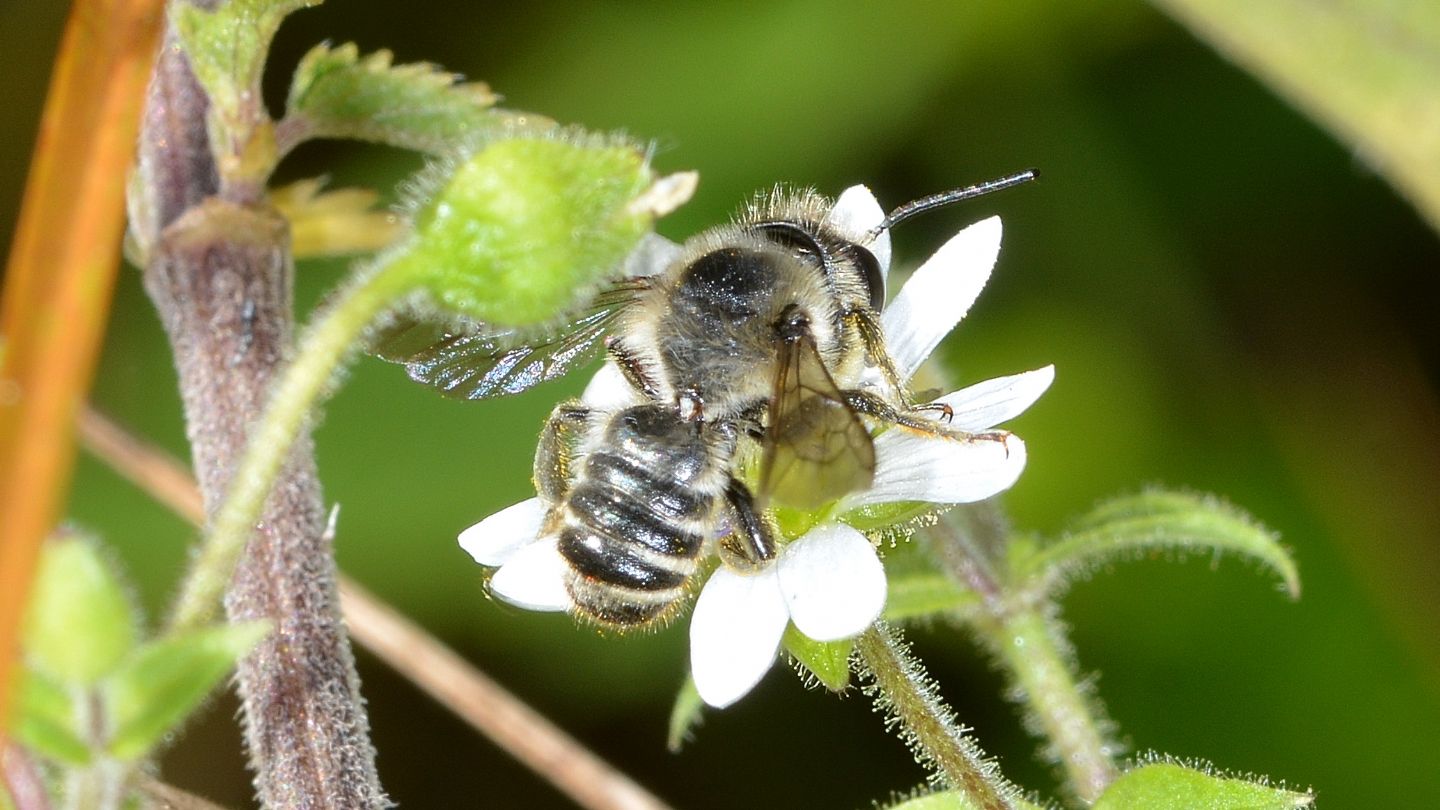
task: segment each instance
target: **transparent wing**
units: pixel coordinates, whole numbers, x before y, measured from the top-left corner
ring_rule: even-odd
[[[647,286],[643,279],[632,279],[615,284],[601,292],[589,306],[569,321],[538,333],[511,329],[495,330],[477,324],[474,331],[460,331],[455,324],[443,324],[401,316],[374,337],[369,351],[383,359],[405,365],[409,378],[456,399],[478,399],[514,394],[560,376],[600,354],[604,337],[618,316]]]
[[[782,342],[761,469],[760,495],[786,505],[802,509],[815,509],[846,494],[868,487],[873,480],[876,465],[874,446],[863,420],[850,408],[825,367],[814,341],[809,334]]]

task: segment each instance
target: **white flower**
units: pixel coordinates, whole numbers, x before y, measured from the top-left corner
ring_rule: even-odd
[[[783,548],[775,562],[757,571],[737,571],[722,564],[706,582],[697,601],[690,626],[692,675],[701,698],[712,707],[729,706],[753,688],[774,662],[787,624],[816,641],[836,641],[860,634],[879,617],[886,598],[886,576],[874,547],[864,535],[836,518],[854,509],[890,502],[966,503],[988,498],[1012,486],[1026,464],[1025,444],[1012,435],[969,441],[889,428],[875,436],[876,470],[872,487],[847,495],[828,512],[832,516]],[[880,316],[887,345],[901,377],[906,381],[963,317],[987,281],[999,251],[1000,219],[992,217],[966,228],[946,243],[914,273]],[[490,582],[493,593],[505,600],[532,610],[568,611],[573,605],[562,583],[565,564],[552,540],[536,541],[546,507],[539,499],[529,499],[499,512],[461,533],[460,544],[481,564],[500,567]],[[1051,384],[1054,367],[1048,366],[1029,372],[979,383],[936,400],[952,410],[948,428],[973,433],[984,432],[1026,410]],[[868,190],[857,185],[840,196],[829,221],[857,241],[882,220],[884,213]],[[585,390],[584,401],[608,409],[637,403],[641,400],[613,365],[607,363]],[[883,231],[870,246],[885,274],[891,259],[888,233]],[[878,374],[870,374],[861,384],[884,385]],[[940,419],[940,408],[928,412]]]

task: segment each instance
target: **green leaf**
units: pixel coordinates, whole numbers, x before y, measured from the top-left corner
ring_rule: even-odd
[[[1285,810],[1312,806],[1313,796],[1307,793],[1298,793],[1255,782],[1212,775],[1173,763],[1160,762],[1145,765],[1124,774],[1111,784],[1092,806],[1092,810]]]
[[[1017,542],[1011,545],[1011,568],[1020,578],[1045,577],[1061,582],[1070,575],[1123,556],[1137,556],[1150,550],[1173,549],[1221,552],[1232,551],[1253,558],[1279,574],[1292,598],[1299,597],[1300,585],[1295,564],[1274,533],[1265,529],[1243,512],[1216,497],[1156,490],[1106,501],[1074,524],[1071,530],[1054,543],[1038,548],[1032,542]]]
[[[183,0],[172,4],[172,20],[196,77],[209,95],[212,105],[224,121],[251,120],[251,114],[263,114],[260,84],[270,43],[284,18],[295,11],[320,4],[321,0],[227,0],[213,10],[206,10]]]
[[[125,666],[104,684],[103,693],[113,733],[110,742],[110,754],[122,759],[138,759],[204,700],[209,693],[232,668],[268,631],[269,623],[261,621],[213,627],[155,641],[141,647]]]
[[[49,542],[44,548],[26,620],[24,644],[27,659],[39,671],[67,685],[88,686],[110,672],[133,647],[137,633],[135,608],[95,539],[73,533]]]
[[[618,139],[567,132],[515,137],[494,142],[459,163],[435,167],[420,186],[431,185],[435,192],[416,204],[414,239],[386,259],[390,264],[385,271],[429,292],[429,302],[447,312],[503,327],[533,326],[551,322],[589,299],[612,275],[658,217],[689,196],[683,175],[655,182],[643,149]]]
[[[1440,52],[1440,5],[1429,0],[1399,0],[1395,2],[1340,1],[1318,4],[1304,0],[1273,0],[1257,3],[1240,0],[1164,0],[1158,4],[1236,62],[1254,72],[1369,162],[1426,215],[1433,227],[1440,228],[1440,94],[1436,94],[1435,54]]]
[[[957,612],[965,612],[980,606],[980,597],[974,592],[960,586],[947,576],[936,571],[912,571],[890,575],[886,603],[883,616],[886,621],[900,623]]]
[[[793,625],[788,625],[783,638],[783,646],[798,663],[828,689],[834,692],[843,691],[850,683],[850,669],[849,660],[854,644],[854,639],[844,639],[832,642],[822,642],[811,639],[796,629]]]
[[[75,732],[76,722],[73,697],[64,687],[32,669],[21,671],[11,725],[15,738],[28,749],[44,757],[61,762],[76,765],[86,764],[91,756],[88,746]]]
[[[302,59],[292,80],[286,116],[276,131],[283,151],[308,138],[353,138],[438,154],[455,149],[458,143],[475,140],[476,135],[509,119],[490,110],[497,98],[483,83],[467,83],[429,63],[393,65],[391,51],[381,50],[361,58],[357,46],[351,42],[333,49],[324,43],[315,47]]]
[[[667,739],[667,749],[673,753],[678,753],[690,738],[693,731],[703,720],[704,704],[694,683],[693,677],[687,676],[677,696],[669,719]]]

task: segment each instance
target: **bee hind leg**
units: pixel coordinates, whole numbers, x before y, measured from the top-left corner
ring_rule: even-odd
[[[574,401],[558,404],[546,421],[538,443],[533,470],[533,477],[537,492],[542,498],[551,503],[558,503],[568,491],[573,477],[572,465],[577,435],[588,427],[594,411]]]
[[[722,558],[741,567],[758,568],[775,558],[777,549],[773,534],[769,525],[756,507],[753,496],[745,485],[733,477],[727,485],[725,494],[732,510],[735,522],[734,529],[721,543]]]
[[[608,356],[614,362],[630,385],[648,399],[659,400],[659,387],[639,358],[620,340],[612,336],[606,340],[605,348]]]

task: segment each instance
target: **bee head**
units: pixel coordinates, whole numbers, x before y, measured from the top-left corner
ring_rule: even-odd
[[[823,271],[833,293],[840,288],[836,278],[846,264],[854,267],[853,271],[864,283],[870,309],[878,313],[883,309],[886,298],[885,275],[874,253],[869,247],[879,235],[901,222],[917,214],[1008,188],[1038,178],[1036,170],[1026,170],[994,180],[939,193],[906,203],[896,208],[858,240],[854,241],[801,219],[777,218],[758,222],[752,227],[769,240],[796,252],[813,258]]]
[[[865,282],[871,308],[878,312],[883,307],[885,300],[885,282],[878,261],[870,250],[848,240],[830,245],[816,233],[815,229],[799,222],[783,220],[758,223],[754,228],[772,241],[803,253],[813,256],[820,265],[834,290],[834,276],[840,263],[847,260],[854,263]]]

